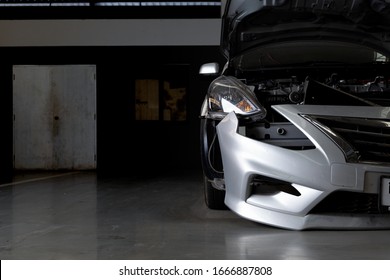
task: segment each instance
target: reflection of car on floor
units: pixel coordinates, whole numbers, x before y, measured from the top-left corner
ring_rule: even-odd
[[[220,73],[216,64],[211,63],[201,66],[200,74],[216,74],[210,85],[201,109],[201,153],[205,184],[205,201],[212,210],[228,208],[244,218],[276,227],[299,230],[312,228],[367,229],[390,228],[390,38],[390,1],[323,1],[292,1],[280,0],[270,1],[232,0],[226,2],[222,19],[221,48],[227,61]]]

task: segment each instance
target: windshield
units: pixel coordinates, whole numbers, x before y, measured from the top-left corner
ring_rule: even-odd
[[[327,41],[311,42],[300,41],[296,42],[281,43],[264,46],[248,51],[232,59],[232,64],[235,69],[242,70],[253,70],[262,68],[301,65],[332,64],[346,64],[351,65],[356,64],[379,63],[388,63],[390,58],[368,47],[355,44],[340,42]]]

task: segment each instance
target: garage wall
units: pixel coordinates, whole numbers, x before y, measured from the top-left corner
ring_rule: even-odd
[[[44,65],[83,64],[96,65],[97,73],[97,169],[102,174],[116,172],[142,172],[151,173],[184,168],[200,168],[199,153],[199,110],[210,80],[201,79],[197,74],[201,64],[212,61],[224,62],[219,51],[219,20],[209,19],[199,20],[163,20],[110,20],[18,21],[0,21],[0,49],[2,60],[0,67],[0,183],[11,179],[13,174],[12,131],[12,65]],[[185,75],[188,77],[187,118],[185,122],[145,122],[135,121],[134,104],[134,78],[158,77],[165,65],[188,65]]]
[[[134,19],[112,20],[0,20],[0,46],[7,47],[42,46],[168,46],[201,46],[218,45],[220,37],[220,27],[221,23],[220,19]]]

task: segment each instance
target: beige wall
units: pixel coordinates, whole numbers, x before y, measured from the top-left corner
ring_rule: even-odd
[[[178,46],[200,46],[219,45],[221,21],[220,19],[142,19],[104,20],[0,20],[0,47],[29,46],[165,46],[169,45]]]

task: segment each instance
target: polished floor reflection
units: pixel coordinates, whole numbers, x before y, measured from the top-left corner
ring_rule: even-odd
[[[390,231],[291,231],[269,227],[243,219],[229,211],[218,211],[207,209],[203,201],[201,172],[195,171],[176,174],[145,176],[123,176],[101,177],[92,172],[73,172],[61,174],[40,174],[33,177],[19,178],[14,184],[0,185],[0,259],[117,259],[183,259],[266,259],[275,260],[298,259],[313,259],[317,260],[332,259],[390,259]]]

